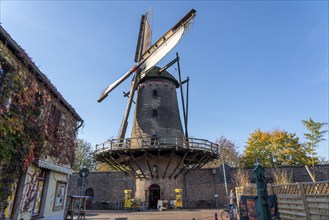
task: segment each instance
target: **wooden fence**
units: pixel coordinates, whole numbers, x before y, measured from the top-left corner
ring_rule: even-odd
[[[325,182],[305,183],[298,183],[279,185],[274,185],[268,184],[267,190],[269,195],[272,194],[276,194],[277,198],[278,210],[280,214],[281,219],[329,219],[329,181],[323,181]],[[257,194],[256,185],[252,185],[248,187],[237,187],[236,189],[237,199],[241,195],[251,195],[256,196]]]

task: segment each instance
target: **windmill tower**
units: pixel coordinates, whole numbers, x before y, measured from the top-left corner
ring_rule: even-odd
[[[175,188],[184,188],[184,177],[189,171],[202,166],[218,156],[218,145],[203,139],[189,138],[187,130],[187,101],[186,110],[182,89],[183,83],[181,79],[178,54],[174,60],[162,68],[155,66],[178,42],[189,29],[197,12],[193,9],[160,38],[157,42],[150,46],[151,30],[146,15],[142,16],[135,58],[136,65],[119,79],[108,87],[97,101],[101,102],[114,88],[134,73],[129,93],[124,94],[129,97],[127,106],[119,132],[118,138],[109,140],[102,144],[96,146],[95,156],[97,160],[107,163],[112,167],[136,178],[136,188],[135,197],[144,202],[148,202],[151,209],[155,207],[158,199],[171,200],[175,198]],[[135,91],[137,91],[136,103],[130,138],[125,138],[130,110],[133,102]],[[184,124],[185,131],[184,133],[179,111],[177,91],[180,87],[183,106]],[[176,62],[178,66],[179,80],[175,79],[166,69]]]

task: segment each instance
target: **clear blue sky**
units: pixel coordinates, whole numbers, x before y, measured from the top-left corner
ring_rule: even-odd
[[[112,2],[108,1],[1,1],[1,24],[7,31],[27,52],[37,65],[48,77],[66,99],[76,110],[85,121],[85,125],[78,135],[94,145],[116,136],[122,119],[127,100],[121,93],[129,90],[130,78],[111,93],[106,100],[99,104],[97,100],[102,90],[118,78],[132,66],[139,27],[140,17],[147,9],[153,8],[153,42],[172,26],[193,7],[197,10],[197,16],[192,29],[172,52],[161,62],[160,66],[175,58],[175,51],[180,53],[183,78],[190,77],[189,132],[191,136],[214,141],[222,135],[230,139],[243,149],[250,133],[259,128],[264,131],[278,129],[294,133],[304,142],[303,134],[306,130],[300,121],[312,117],[315,121],[328,122],[328,1],[202,1],[139,1]],[[328,140],[321,143],[318,151],[320,156],[329,157]],[[177,76],[175,69],[170,67],[171,74]]]

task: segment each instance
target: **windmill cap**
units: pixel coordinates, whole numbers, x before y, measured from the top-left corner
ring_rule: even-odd
[[[175,84],[176,88],[180,87],[179,86],[179,83],[170,73],[165,70],[160,73],[161,72],[159,72],[161,68],[156,66],[154,66],[147,72],[145,74],[139,81],[139,84],[143,83],[148,80],[151,79],[167,79],[171,81]]]

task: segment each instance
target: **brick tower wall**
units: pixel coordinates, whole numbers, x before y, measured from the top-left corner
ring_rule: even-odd
[[[180,138],[183,136],[183,132],[180,118],[175,84],[169,80],[165,78],[163,79],[150,79],[146,81],[138,86],[138,93],[131,135],[132,140],[131,147],[140,147],[141,143],[136,143],[133,138],[138,137],[150,137],[155,136],[159,138],[176,137]],[[175,139],[167,140],[173,142]]]
[[[172,158],[166,172],[165,171],[167,166],[170,159],[169,157],[164,157],[160,159],[156,158],[149,160],[151,168],[155,165],[158,172],[153,173],[153,178],[149,178],[148,180],[136,180],[136,191],[135,196],[139,199],[144,202],[148,202],[148,191],[151,184],[157,184],[160,188],[160,200],[171,200],[175,199],[175,194],[174,189],[178,188],[182,189],[184,185],[183,182],[183,175],[179,175],[176,179],[175,176],[183,166],[182,162],[176,169],[182,158],[176,157]],[[146,160],[142,160],[139,164],[143,170],[147,170],[148,177],[150,174]],[[174,173],[169,180],[169,176],[176,170]]]

